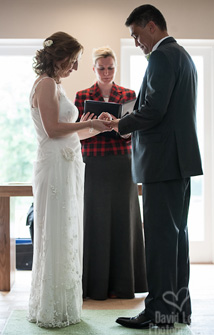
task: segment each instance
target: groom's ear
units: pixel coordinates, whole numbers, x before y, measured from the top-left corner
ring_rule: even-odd
[[[147,24],[147,30],[151,33],[153,34],[157,29],[157,25],[152,21],[149,21]]]

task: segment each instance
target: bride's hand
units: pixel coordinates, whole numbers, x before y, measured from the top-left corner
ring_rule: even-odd
[[[101,120],[97,119],[93,119],[92,121],[91,119],[91,123],[90,130],[91,128],[93,132],[93,128],[94,129],[99,132],[112,131],[111,122],[112,121]]]
[[[87,112],[87,113],[82,115],[80,121],[81,122],[87,121],[92,119],[96,119],[98,117],[93,113]]]

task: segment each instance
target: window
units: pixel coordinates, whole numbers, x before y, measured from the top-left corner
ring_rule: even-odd
[[[0,176],[0,184],[9,182],[13,183],[22,182],[31,183],[32,177],[32,167],[37,145],[33,123],[31,117],[29,102],[29,97],[31,88],[36,76],[32,68],[33,58],[37,49],[41,48],[42,44],[42,40],[22,40],[4,39],[0,41],[0,71],[1,75],[0,88],[0,126],[1,130],[0,135],[0,159],[1,163]],[[28,209],[33,199],[24,197],[11,201],[11,217],[15,215],[16,227],[16,237],[29,237],[28,230],[25,225],[26,217]]]
[[[0,160],[5,163],[1,165],[0,174],[0,182],[30,182],[32,174],[32,164],[35,156],[36,144],[36,139],[30,112],[29,103],[29,96],[32,85],[35,79],[35,74],[32,69],[33,56],[35,55],[35,50],[42,45],[37,42],[38,46],[32,46],[29,40],[0,40],[0,71],[1,75],[0,88],[0,125],[1,129],[0,140]]]

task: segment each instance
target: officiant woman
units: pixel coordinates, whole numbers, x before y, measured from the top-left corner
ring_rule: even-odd
[[[85,173],[84,204],[84,246],[83,269],[83,298],[102,300],[109,298],[120,298],[129,299],[134,298],[134,293],[147,292],[147,286],[145,268],[144,242],[141,215],[139,205],[137,185],[132,182],[131,171],[131,136],[124,138],[113,131],[82,141],[82,151],[83,159],[86,165]],[[96,83],[89,88],[77,92],[75,102],[81,117],[83,113],[85,100],[95,100],[100,101],[122,103],[135,98],[135,92],[114,83],[117,63],[115,53],[108,47],[102,47],[93,50],[93,70],[96,76]]]

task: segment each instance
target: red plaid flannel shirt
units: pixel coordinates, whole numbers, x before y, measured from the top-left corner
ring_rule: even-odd
[[[94,156],[117,155],[121,155],[130,154],[131,150],[131,138],[127,139],[123,139],[122,137],[114,138],[107,138],[101,134],[99,136],[95,136],[85,140],[81,140],[82,146],[82,152],[83,156]],[[84,100],[91,100],[104,101],[101,92],[97,83],[91,87],[87,89],[80,91],[76,93],[75,104],[79,111],[79,118],[81,117],[84,111]],[[126,88],[124,88],[113,83],[109,99],[109,102],[123,103],[129,100],[135,99],[135,92]]]

